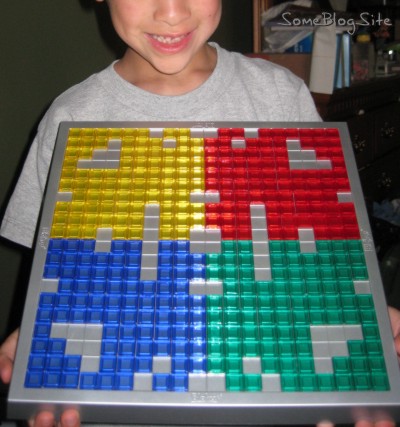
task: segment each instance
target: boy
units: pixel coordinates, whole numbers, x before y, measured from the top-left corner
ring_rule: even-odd
[[[1,235],[25,246],[31,246],[59,122],[66,120],[128,120],[246,121],[320,121],[319,116],[304,83],[283,69],[261,60],[250,60],[238,54],[230,53],[207,41],[217,27],[221,16],[221,0],[108,0],[112,21],[118,34],[127,46],[125,55],[106,69],[67,91],[55,101],[41,123],[24,168],[2,223]],[[0,349],[0,377],[7,383],[10,378],[17,337],[16,331]],[[49,427],[55,422],[52,414],[44,412],[31,421],[31,425]],[[66,411],[61,418],[61,425],[72,427],[79,425],[79,416],[73,411]]]

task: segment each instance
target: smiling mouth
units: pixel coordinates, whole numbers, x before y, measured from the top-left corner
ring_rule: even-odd
[[[173,37],[171,36],[164,36],[153,34],[149,34],[149,36],[155,40],[160,43],[167,44],[171,45],[176,44],[180,42],[187,37],[189,33],[185,34]]]

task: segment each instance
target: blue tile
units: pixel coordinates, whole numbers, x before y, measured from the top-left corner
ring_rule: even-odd
[[[64,240],[62,239],[50,239],[49,242],[48,251],[62,251],[64,247]]]
[[[34,354],[43,354],[47,353],[48,341],[47,339],[35,338],[32,341],[31,349],[31,353]]]
[[[78,265],[76,269],[76,278],[79,279],[90,279],[91,277],[92,270],[91,266],[82,265]]]
[[[135,361],[134,357],[130,356],[119,356],[117,360],[117,371],[120,372],[133,372],[135,367]]]
[[[92,253],[88,252],[80,252],[78,256],[78,264],[83,266],[84,265],[90,265],[90,267],[93,263],[93,259],[94,255]]]
[[[123,293],[126,294],[136,294],[138,293],[139,285],[139,281],[137,280],[130,279],[126,278],[123,283]]]
[[[134,241],[127,241],[126,244],[126,251],[128,252],[141,253],[142,242],[137,240],[132,240]]]
[[[30,388],[41,388],[43,384],[43,374],[40,372],[32,372],[28,371],[26,375],[25,383],[25,387]]]
[[[65,372],[61,374],[61,381],[60,385],[62,388],[73,389],[77,389],[79,384],[79,373],[71,372]]]
[[[43,322],[50,323],[52,319],[53,315],[53,309],[47,309],[49,308],[43,309],[39,308],[37,311],[37,319],[36,317],[37,322]]]
[[[189,370],[189,361],[187,358],[173,357],[172,360],[172,365],[171,369],[172,373],[187,373]]]
[[[54,279],[59,277],[59,270],[60,270],[58,265],[54,265],[48,264],[46,266],[45,264],[44,270],[43,277],[47,279]]]
[[[140,277],[140,266],[126,266],[124,270],[124,279],[126,279],[128,281],[139,281]]]
[[[28,369],[32,371],[43,371],[44,368],[46,363],[46,357],[43,353],[42,355],[31,355],[29,359],[28,365]]]
[[[118,351],[118,340],[102,340],[101,349],[101,354],[104,355],[116,355]]]
[[[66,308],[70,307],[71,303],[71,299],[72,299],[71,295],[67,294],[60,294],[56,296],[56,300],[55,303],[56,307],[62,307]]]
[[[171,379],[169,374],[154,374],[153,377],[153,390],[156,391],[160,392],[165,391],[169,391],[171,387]]]
[[[121,355],[131,355],[135,354],[135,349],[136,345],[135,341],[126,341],[120,340],[119,345],[118,354]]]
[[[136,336],[136,326],[134,325],[124,325],[120,326],[120,339],[127,340],[135,340]]]
[[[113,294],[121,294],[123,289],[122,282],[120,279],[115,279],[110,276],[107,281],[106,290],[108,293]]]
[[[76,265],[77,263],[78,254],[76,253],[70,252],[66,252],[62,254],[62,259],[61,261],[62,265]]]
[[[103,339],[108,340],[106,339],[117,340],[119,337],[119,325],[105,325],[103,328],[103,336],[102,334]]]
[[[116,374],[115,376],[115,380],[114,389],[118,390],[125,391],[133,390],[133,377],[132,375],[124,374]]]
[[[56,371],[61,372],[63,365],[64,360],[62,355],[50,355],[52,356],[48,356],[46,360],[46,370],[51,371]]]
[[[73,289],[75,293],[89,293],[90,290],[91,292],[91,287],[93,286],[92,281],[87,279],[78,279],[74,280],[74,285]]]
[[[143,356],[149,356],[153,355],[153,342],[149,340],[146,340],[142,339],[138,341],[137,340],[136,350],[136,354],[138,357]]]
[[[50,339],[48,343],[48,353],[51,354],[64,354],[65,351],[66,341],[65,339]]]
[[[78,371],[80,370],[81,362],[81,356],[66,356],[64,357],[63,366],[63,370],[66,371]]]
[[[189,371],[193,373],[202,373],[207,371],[207,359],[204,357],[191,357],[189,361]]]
[[[97,385],[97,380],[98,374],[96,373],[82,373],[80,379],[80,387],[81,389],[92,390],[96,389]]]
[[[125,252],[125,250],[127,250],[128,243],[132,243],[130,242],[126,242],[122,240],[112,240],[111,245],[111,252],[116,253],[121,252]]]
[[[171,391],[180,392],[187,392],[188,390],[188,375],[178,374],[174,374],[176,375],[170,375],[170,389]]]
[[[34,329],[34,337],[39,338],[50,337],[51,330],[51,326],[50,324],[36,323]]]
[[[114,374],[110,374],[100,373],[97,380],[98,381],[97,388],[101,390],[111,390],[114,388],[115,376]]]
[[[60,386],[61,378],[61,373],[51,372],[45,372],[43,376],[43,387],[48,388],[57,388]]]
[[[84,308],[88,306],[88,297],[85,293],[84,295],[74,295],[72,298],[72,307],[77,308]]]
[[[142,357],[136,357],[135,360],[135,372],[147,373],[152,372],[152,358],[150,357],[140,356]]]
[[[121,324],[125,325],[129,325],[136,324],[137,316],[137,311],[135,310],[131,310],[127,309],[121,311]]]
[[[55,298],[55,294],[43,293],[40,296],[39,303],[39,307],[45,308],[46,307],[52,307],[54,306]]]
[[[100,358],[100,372],[114,372],[116,371],[117,363],[117,358],[112,356],[104,356]]]
[[[92,239],[89,240],[85,239],[84,240],[80,240],[79,245],[79,251],[82,252],[93,252],[95,248],[96,241]]]
[[[70,312],[69,322],[70,321],[72,323],[86,323],[87,310],[85,309],[78,309],[72,308]]]
[[[171,344],[169,341],[165,340],[156,339],[154,342],[154,355],[159,356],[167,356],[171,355]]]
[[[88,306],[92,308],[104,308],[105,300],[105,296],[103,295],[90,295],[89,297]]]
[[[69,279],[61,278],[59,281],[59,286],[58,291],[61,293],[72,293],[74,289],[75,284],[73,279]]]
[[[53,321],[56,323],[68,323],[70,319],[70,309],[68,308],[57,307],[54,309],[53,316]]]

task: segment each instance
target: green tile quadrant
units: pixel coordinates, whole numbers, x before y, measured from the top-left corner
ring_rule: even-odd
[[[207,339],[208,371],[212,373],[225,374],[227,391],[268,391],[266,384],[273,384],[272,391],[290,392],[388,390],[389,386],[372,295],[356,289],[356,284],[368,282],[367,269],[361,241],[355,240],[340,241],[316,241],[317,253],[301,253],[299,241],[269,241],[272,275],[272,281],[258,282],[254,280],[252,241],[223,241],[221,254],[207,254],[206,269],[206,280],[223,280],[223,295],[211,295],[207,297]]]

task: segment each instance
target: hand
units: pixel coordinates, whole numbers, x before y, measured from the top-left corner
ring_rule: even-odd
[[[18,338],[19,334],[19,330],[17,330],[12,333],[0,347],[0,378],[6,385],[10,382],[12,373]],[[56,425],[54,415],[50,412],[44,411],[39,413],[29,421],[29,427],[52,427]],[[61,416],[58,425],[60,427],[80,427],[80,421],[78,412],[74,410],[66,410]]]

